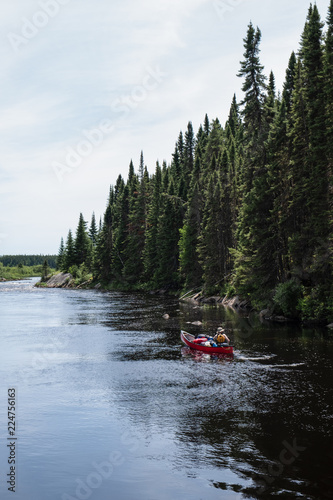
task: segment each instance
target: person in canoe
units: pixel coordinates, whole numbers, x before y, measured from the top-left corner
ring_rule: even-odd
[[[217,328],[217,332],[213,339],[217,344],[230,343],[230,340],[226,334],[224,329],[222,327],[218,327],[220,328]]]

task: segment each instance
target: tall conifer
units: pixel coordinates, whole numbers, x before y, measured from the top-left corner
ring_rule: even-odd
[[[74,265],[76,263],[75,258],[75,252],[74,241],[71,230],[69,230],[66,242],[64,257],[63,264],[63,268],[65,271],[69,271],[70,267]]]
[[[82,213],[80,213],[79,221],[76,232],[75,243],[75,261],[76,265],[80,266],[82,264],[86,262],[87,264],[87,259],[89,251],[89,239],[86,228],[87,224],[83,217]]]
[[[157,241],[158,225],[161,206],[162,186],[162,172],[158,161],[156,165],[155,175],[152,181],[153,187],[153,191],[147,211],[147,228],[145,234],[145,244],[143,254],[143,259],[145,278],[146,282],[151,282],[155,271],[158,265],[158,252]]]

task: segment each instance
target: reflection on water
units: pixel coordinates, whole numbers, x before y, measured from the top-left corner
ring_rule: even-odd
[[[324,499],[333,497],[332,458],[332,403],[333,399],[332,368],[333,342],[329,332],[289,326],[260,324],[256,316],[240,317],[221,308],[194,309],[169,298],[78,290],[35,290],[28,281],[21,283],[0,283],[1,324],[0,353],[1,395],[14,383],[18,391],[18,439],[20,454],[16,500],[80,498],[130,500],[194,499],[289,498]],[[179,338],[180,328],[195,333],[213,333],[221,322],[230,329],[235,351],[234,358],[207,355],[183,346]],[[1,473],[7,471],[5,437],[0,444]],[[9,498],[4,483],[0,483],[1,498]],[[203,323],[201,327],[192,325],[195,320]],[[162,318],[167,312],[171,319]]]

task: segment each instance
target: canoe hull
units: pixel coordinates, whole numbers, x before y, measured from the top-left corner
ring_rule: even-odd
[[[210,347],[194,343],[193,341],[195,337],[192,335],[182,330],[180,335],[182,342],[192,349],[200,351],[205,353],[212,354],[218,354],[233,355],[233,346]]]

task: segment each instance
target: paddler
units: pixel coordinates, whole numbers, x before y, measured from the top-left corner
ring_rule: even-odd
[[[214,336],[214,340],[217,344],[230,343],[230,340],[226,334],[224,329],[221,327],[219,327],[218,326],[216,335]]]

